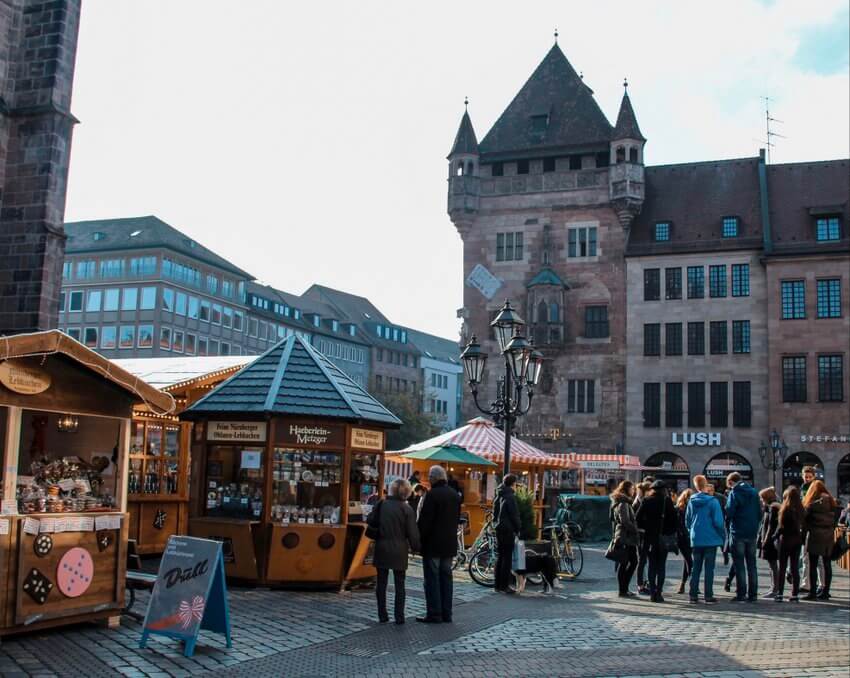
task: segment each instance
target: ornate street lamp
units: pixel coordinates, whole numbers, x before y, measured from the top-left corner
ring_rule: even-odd
[[[784,467],[785,462],[788,450],[788,447],[775,428],[771,433],[767,446],[762,440],[759,450],[760,459],[765,469],[771,471],[773,476],[773,486],[781,497],[781,488],[777,487],[776,480],[776,471]]]
[[[474,335],[460,355],[477,410],[493,418],[497,426],[503,424],[505,443],[503,473],[507,475],[510,471],[510,455],[511,433],[517,418],[526,414],[530,409],[534,388],[538,385],[543,365],[543,355],[521,334],[525,323],[507,300],[491,324],[498,342],[500,352],[504,359],[504,375],[498,378],[496,398],[486,409],[478,403],[478,387],[482,379],[487,357]],[[525,403],[523,406],[523,392],[525,392]]]

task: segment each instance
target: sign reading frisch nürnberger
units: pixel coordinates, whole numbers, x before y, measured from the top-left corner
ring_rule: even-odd
[[[318,424],[314,422],[287,421],[277,423],[275,427],[275,434],[276,442],[289,446],[304,446],[318,448],[324,448],[343,449],[345,442],[345,426],[325,424]]]
[[[232,422],[210,421],[207,425],[207,440],[212,441],[255,442],[264,442],[266,439],[266,422]]]

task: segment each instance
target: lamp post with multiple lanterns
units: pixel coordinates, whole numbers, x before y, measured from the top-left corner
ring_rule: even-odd
[[[773,476],[773,486],[781,497],[782,490],[776,484],[776,473],[777,469],[783,468],[788,450],[788,447],[775,428],[770,435],[767,446],[762,440],[759,450],[761,461],[765,469],[771,471]]]
[[[495,400],[487,407],[482,407],[478,401],[478,389],[486,365],[487,357],[474,335],[460,355],[477,410],[493,418],[497,426],[502,424],[505,438],[503,474],[507,475],[510,471],[510,451],[512,432],[516,419],[524,415],[529,411],[535,388],[539,382],[544,358],[521,333],[525,323],[511,306],[510,301],[506,300],[504,306],[490,325],[494,330],[505,365],[504,376],[499,377]]]

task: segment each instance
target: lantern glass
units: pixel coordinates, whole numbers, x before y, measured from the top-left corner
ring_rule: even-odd
[[[460,357],[463,363],[465,373],[468,382],[474,385],[479,384],[482,378],[487,356],[482,350],[474,334],[470,341],[465,348]]]
[[[508,344],[505,350],[513,377],[518,385],[522,385],[525,381],[533,348],[522,335],[516,334]]]
[[[535,350],[532,352],[529,364],[527,376],[527,386],[530,388],[536,387],[539,383],[543,365],[543,356],[539,351]]]
[[[504,305],[495,318],[491,323],[491,327],[493,327],[499,345],[500,351],[504,353],[507,349],[508,345],[514,336],[525,323],[512,307],[509,300],[506,299]]]

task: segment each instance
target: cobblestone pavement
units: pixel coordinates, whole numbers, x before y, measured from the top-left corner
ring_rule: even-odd
[[[420,625],[412,617],[425,611],[420,572],[414,565],[408,577],[408,625],[376,625],[373,591],[364,590],[342,593],[235,588],[230,590],[233,648],[227,651],[221,637],[203,631],[194,658],[183,658],[180,643],[152,636],[147,649],[139,650],[140,624],[125,617],[119,630],[90,625],[5,638],[0,646],[0,676],[188,676],[193,675],[301,677],[415,675],[419,678],[464,676],[592,677],[611,676],[763,677],[850,678],[850,582],[846,571],[836,570],[831,603],[778,604],[763,600],[755,604],[733,604],[717,582],[722,602],[716,606],[688,605],[686,596],[667,593],[667,605],[650,604],[646,599],[618,600],[610,564],[602,558],[600,547],[586,549],[585,571],[577,582],[565,582],[554,597],[533,592],[511,597],[495,594],[459,575],[456,585],[454,624]],[[682,565],[674,559],[669,565],[668,591],[675,590]]]

